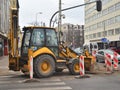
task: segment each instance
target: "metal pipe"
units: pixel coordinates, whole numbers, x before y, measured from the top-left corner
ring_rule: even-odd
[[[78,5],[71,7],[63,9],[62,10],[61,8],[60,13],[62,11],[64,11],[76,8],[82,6],[96,2],[97,1],[92,1],[94,2],[89,2],[84,4]],[[59,11],[56,11],[52,16],[50,20],[49,26],[51,27],[52,20],[57,13],[59,13],[59,12]]]

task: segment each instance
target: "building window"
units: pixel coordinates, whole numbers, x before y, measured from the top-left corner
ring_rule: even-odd
[[[97,19],[97,14],[95,14],[94,17],[94,19]]]
[[[102,22],[98,22],[100,23],[97,23],[97,27],[99,28],[102,27]]]
[[[103,37],[107,36],[107,31],[103,31],[102,34]]]
[[[120,15],[115,17],[115,22],[117,22],[115,23],[120,22]]]
[[[114,23],[115,22],[114,17],[109,19],[108,20],[108,25],[110,25]]]
[[[113,12],[115,10],[115,6],[114,5],[110,7],[109,6],[108,11],[109,13]]]
[[[108,31],[108,35],[113,35],[114,33],[114,29]]]
[[[112,0],[102,0],[103,5],[104,5]]]
[[[93,38],[96,38],[96,33],[94,33],[93,36]]]
[[[101,32],[98,32],[97,35],[97,37],[101,37]]]
[[[120,34],[120,28],[116,28],[115,30],[115,34]]]
[[[85,38],[88,39],[88,35],[87,34]]]
[[[106,19],[103,23],[103,25],[104,27],[108,25],[109,25],[108,19],[107,21]]]
[[[92,39],[92,36],[94,35],[90,34],[89,37],[89,39]]]
[[[88,32],[89,32],[89,27],[86,27],[88,28],[84,28],[86,29],[83,31]]]
[[[115,9],[118,10],[120,9],[120,1],[119,3],[115,4]]]
[[[102,11],[102,15],[104,15],[108,14],[108,9],[106,9]]]

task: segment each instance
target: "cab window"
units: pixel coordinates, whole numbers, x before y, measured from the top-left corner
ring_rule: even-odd
[[[55,31],[53,30],[46,29],[46,45],[49,46],[58,46],[57,37]]]
[[[38,46],[43,46],[44,44],[44,40],[45,42],[44,37],[44,30],[42,29],[34,29],[32,35],[31,41],[32,43],[30,44]]]

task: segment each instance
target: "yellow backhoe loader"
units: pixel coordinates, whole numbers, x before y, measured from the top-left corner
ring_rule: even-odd
[[[13,9],[12,11],[11,9],[11,28],[9,34],[9,69],[15,71],[21,71],[26,74],[29,74],[30,68],[30,58],[32,55],[33,59],[33,69],[34,75],[36,75],[38,77],[46,77],[51,76],[56,70],[56,72],[60,72],[64,69],[69,69],[70,73],[74,75],[77,74],[79,74],[79,55],[75,52],[69,47],[67,45],[65,48],[64,44],[60,44],[59,45],[56,31],[54,28],[46,27],[29,26],[23,28],[23,38],[22,40],[21,53],[19,57],[18,42],[18,14],[17,10]],[[93,58],[89,55],[86,53],[84,54],[85,58],[85,69],[89,71],[90,71],[91,66],[94,62]]]

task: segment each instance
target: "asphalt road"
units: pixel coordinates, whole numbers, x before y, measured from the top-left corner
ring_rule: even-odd
[[[39,78],[41,79],[35,78],[32,80],[29,79],[29,76],[26,76],[21,73],[22,72],[17,72],[9,71],[8,68],[8,57],[3,57],[5,58],[0,59],[0,90],[120,90],[120,71],[117,71],[111,74],[106,74],[104,70],[103,71],[104,67],[103,66],[99,72],[90,74],[91,73],[84,74],[90,77],[88,78],[76,78],[76,76],[72,75],[71,76],[67,70],[63,70],[65,71],[61,73],[55,73],[52,77],[46,78]],[[101,63],[100,66],[102,66]]]

